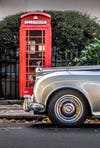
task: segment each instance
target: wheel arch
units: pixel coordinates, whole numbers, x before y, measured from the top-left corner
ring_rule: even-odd
[[[91,109],[90,104],[87,98],[84,94],[84,93],[77,89],[75,88],[65,87],[63,88],[59,88],[52,92],[49,96],[46,103],[46,114],[48,111],[48,107],[49,103],[55,94],[60,91],[65,90],[71,90],[76,92],[83,96],[85,101],[86,101],[86,105],[88,106],[86,106],[88,110],[87,109],[88,115],[89,116],[91,116],[92,112]]]

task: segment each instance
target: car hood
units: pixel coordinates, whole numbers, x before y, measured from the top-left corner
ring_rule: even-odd
[[[76,74],[78,71],[82,71],[83,74],[83,71],[92,71],[90,72],[95,71],[100,71],[100,66],[98,65],[96,66],[78,66],[64,67],[55,67],[45,68],[41,68],[37,67],[36,70],[36,77],[38,77],[52,73],[57,72],[61,72],[65,71],[69,72],[73,71],[77,71]]]

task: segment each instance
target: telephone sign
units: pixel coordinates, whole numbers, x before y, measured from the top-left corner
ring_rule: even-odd
[[[26,19],[25,24],[46,24],[48,22],[45,20],[27,20]]]

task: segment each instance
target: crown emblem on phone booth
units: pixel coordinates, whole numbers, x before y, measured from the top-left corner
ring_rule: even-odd
[[[32,18],[36,20],[37,19],[39,18],[35,15],[35,16]]]

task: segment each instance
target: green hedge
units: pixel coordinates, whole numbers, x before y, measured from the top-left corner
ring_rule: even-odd
[[[80,66],[81,65],[100,65],[100,37],[96,38],[95,39],[93,42],[94,43],[90,43],[88,46],[87,45],[83,51],[82,49],[82,55],[78,58],[76,60],[76,64]]]

